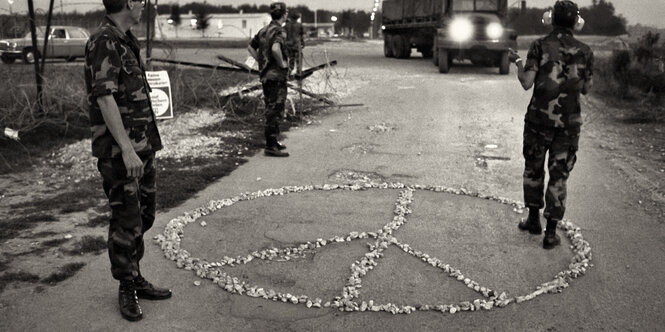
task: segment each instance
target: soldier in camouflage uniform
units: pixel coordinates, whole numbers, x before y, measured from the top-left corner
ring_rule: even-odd
[[[258,62],[263,89],[266,112],[265,135],[266,139],[265,156],[288,157],[288,153],[283,151],[286,147],[278,142],[278,137],[280,133],[279,124],[284,109],[287,96],[287,81],[289,69],[287,61],[286,32],[282,25],[286,22],[287,12],[286,5],[282,2],[274,2],[270,6],[272,20],[269,25],[261,29],[251,41],[248,47],[248,51]]]
[[[556,225],[564,217],[567,191],[566,182],[575,164],[582,121],[579,97],[590,89],[592,81],[593,54],[590,47],[574,38],[572,31],[579,19],[578,6],[571,1],[557,1],[552,12],[553,30],[550,34],[533,42],[529,49],[526,62],[524,66],[516,52],[511,50],[510,59],[518,66],[518,78],[526,91],[535,85],[533,94],[525,118],[523,153],[525,160],[525,169],[523,178],[524,197],[526,205],[529,209],[529,215],[526,220],[519,223],[519,228],[534,234],[540,234],[542,230],[540,221],[539,210],[545,207],[543,214],[547,221],[543,246],[547,249],[553,248],[561,242],[556,232]],[[544,203],[543,197],[546,155],[549,151],[547,166],[550,173]]]
[[[287,34],[287,40],[286,42],[289,60],[289,69],[292,73],[296,69],[299,73],[302,68],[302,50],[304,47],[304,32],[302,24],[299,21],[300,17],[300,13],[291,13],[285,27]]]
[[[163,148],[149,97],[150,89],[146,80],[138,41],[129,29],[133,25],[138,23],[145,4],[144,0],[103,0],[107,13],[97,32],[92,35],[86,45],[85,77],[92,134],[92,155],[98,158],[98,167],[103,180],[103,188],[112,211],[110,221],[108,239],[108,250],[113,278],[120,281],[119,294],[120,312],[125,319],[135,321],[142,318],[142,312],[137,298],[164,299],[171,297],[171,290],[156,287],[144,279],[138,265],[144,253],[143,235],[151,227],[155,218],[155,152]]]

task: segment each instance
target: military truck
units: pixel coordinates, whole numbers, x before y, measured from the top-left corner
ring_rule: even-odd
[[[382,7],[383,20],[382,25],[384,40],[384,53],[385,57],[410,58],[412,48],[416,48],[426,58],[432,58],[440,73],[447,73],[453,63],[453,59],[462,60],[468,59],[476,65],[491,66],[498,66],[500,74],[509,74],[508,48],[517,48],[516,37],[514,30],[506,28],[505,21],[507,14],[507,0],[384,0]]]

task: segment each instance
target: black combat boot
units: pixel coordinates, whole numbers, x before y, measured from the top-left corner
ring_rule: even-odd
[[[121,280],[119,288],[119,302],[120,312],[122,317],[130,321],[136,321],[141,320],[143,316],[141,308],[139,304],[133,280]]]
[[[276,146],[278,150],[285,150],[287,147],[279,142],[277,141],[275,146]]]
[[[560,244],[561,241],[559,236],[556,233],[556,228],[559,220],[553,219],[548,219],[543,242],[543,249],[552,249]]]
[[[518,224],[518,228],[523,231],[527,231],[532,234],[542,234],[542,227],[540,221],[539,209],[535,208],[529,208],[529,215],[527,219],[522,221]]]
[[[156,287],[139,275],[133,281],[136,291],[138,298],[146,299],[151,300],[161,300],[170,298],[172,296],[172,292],[169,289]]]
[[[279,149],[280,145],[275,137],[267,137],[266,147],[264,151],[265,156],[280,157],[289,157],[289,153],[281,151],[283,149]]]

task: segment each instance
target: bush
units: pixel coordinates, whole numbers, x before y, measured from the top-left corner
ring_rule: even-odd
[[[632,45],[630,50],[614,51],[610,58],[597,58],[594,67],[596,91],[609,96],[616,96],[620,100],[640,101],[635,107],[639,118],[645,121],[665,121],[665,70],[664,66],[665,48],[655,46],[659,36],[649,33],[640,39],[639,43]]]

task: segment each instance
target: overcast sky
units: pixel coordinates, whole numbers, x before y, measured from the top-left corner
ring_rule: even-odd
[[[656,26],[660,28],[665,28],[665,0],[611,0],[619,14],[627,19],[629,24],[635,24],[640,23],[644,25]],[[305,4],[312,9],[327,9],[332,10],[355,9],[371,11],[375,0],[293,0],[295,1],[284,1],[289,5]],[[103,8],[101,4],[103,0],[55,0],[56,14],[61,3],[65,11],[77,10],[84,11]],[[7,13],[9,9],[9,2],[13,2],[12,11],[17,12],[27,12],[27,0],[0,0],[0,12]],[[257,4],[267,4],[273,2],[270,0],[207,0],[208,3],[223,5]],[[527,6],[532,7],[545,8],[554,4],[556,0],[527,0]],[[35,7],[47,11],[49,0],[34,0]],[[161,4],[176,3],[184,4],[197,1],[189,0],[158,0]],[[578,0],[577,3],[582,7],[590,5],[593,0]],[[521,0],[508,0],[510,4],[518,5]]]

